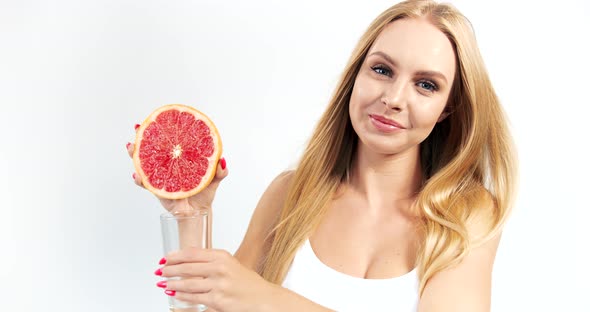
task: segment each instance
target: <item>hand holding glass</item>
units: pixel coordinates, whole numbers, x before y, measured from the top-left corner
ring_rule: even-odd
[[[204,209],[196,209],[187,212],[177,213],[172,213],[168,212],[161,214],[160,219],[162,231],[164,254],[181,249],[190,247],[203,248],[210,248],[211,242],[208,219],[209,215],[208,211]],[[169,299],[169,304],[170,312],[200,312],[204,311],[208,308],[202,304],[195,305],[180,301],[171,296]]]

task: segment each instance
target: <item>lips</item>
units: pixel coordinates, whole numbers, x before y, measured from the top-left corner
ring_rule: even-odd
[[[395,127],[401,129],[406,129],[402,125],[393,120],[380,115],[376,115],[370,114],[369,117],[383,124]]]

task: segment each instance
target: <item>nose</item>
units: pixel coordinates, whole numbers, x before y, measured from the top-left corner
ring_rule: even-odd
[[[400,79],[396,79],[392,84],[388,85],[384,92],[381,100],[384,105],[389,109],[399,112],[405,109],[407,102],[406,86],[407,84]]]

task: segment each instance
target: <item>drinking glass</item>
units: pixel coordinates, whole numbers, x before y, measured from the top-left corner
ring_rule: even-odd
[[[167,212],[160,215],[164,254],[181,249],[189,247],[204,248],[210,248],[210,232],[208,226],[208,221],[209,215],[207,210],[203,209],[194,209],[194,210],[179,212]],[[200,304],[192,304],[184,302],[170,296],[169,299],[169,306],[170,312],[198,312],[207,311],[207,306]],[[180,278],[177,277],[173,278],[168,278],[168,280]]]

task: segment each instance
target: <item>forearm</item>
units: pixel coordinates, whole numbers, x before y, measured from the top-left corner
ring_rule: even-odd
[[[260,311],[267,312],[275,312],[279,311],[284,312],[298,312],[302,311],[311,312],[324,312],[335,311],[324,307],[290,290],[277,285],[274,285],[272,292],[268,297],[268,299]]]

